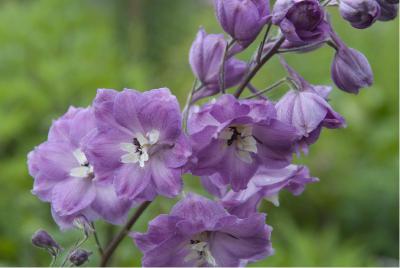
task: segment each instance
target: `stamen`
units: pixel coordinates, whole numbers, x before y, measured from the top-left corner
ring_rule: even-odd
[[[79,166],[71,169],[70,172],[70,176],[74,177],[83,178],[94,179],[94,173],[93,168],[89,163],[85,155],[82,150],[78,149],[77,149],[72,153],[79,164]]]
[[[243,161],[247,163],[252,163],[253,159],[250,153],[257,153],[257,141],[252,134],[252,127],[248,126],[230,126],[222,131],[220,135],[220,139],[226,140],[227,147],[228,146],[234,145],[237,150],[236,151],[237,156]]]
[[[148,152],[151,146],[157,143],[159,136],[159,132],[156,130],[152,130],[144,136],[143,134],[139,133],[135,134],[135,137],[133,138],[131,143],[120,143],[120,149],[127,153],[121,156],[121,163],[139,163],[139,166],[143,168],[145,166],[145,162],[149,160],[149,156]]]
[[[188,247],[189,249],[189,254],[185,257],[185,261],[195,261],[195,266],[201,267],[202,266],[216,266],[216,262],[214,258],[211,254],[211,253],[208,242],[208,236],[207,232],[202,232],[204,233],[197,234],[194,238],[190,239]]]

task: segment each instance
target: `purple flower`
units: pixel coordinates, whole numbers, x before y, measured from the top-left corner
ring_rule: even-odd
[[[224,184],[230,184],[236,192],[245,188],[248,182],[260,165],[273,168],[281,168],[290,164],[294,142],[297,137],[296,132],[291,126],[276,119],[276,112],[273,104],[264,100],[238,100],[231,95],[223,95],[214,102],[209,103],[200,108],[193,108],[189,117],[188,128],[193,149],[193,156],[189,167],[194,175],[210,175],[218,172],[224,179]]]
[[[218,203],[197,195],[190,194],[174,206],[169,215],[160,215],[150,222],[148,230],[145,234],[137,233],[133,235],[135,242],[144,255],[142,265],[146,267],[187,266],[225,266],[234,267],[243,266],[250,262],[260,260],[274,253],[271,247],[270,236],[272,228],[265,224],[265,214],[254,213],[245,219],[241,219],[229,213]]]
[[[340,128],[345,126],[345,119],[333,110],[326,100],[332,87],[320,86],[315,86],[310,84],[293,69],[282,59],[282,63],[288,71],[292,79],[293,79],[299,88],[288,91],[276,104],[277,114],[277,118],[282,121],[295,127],[300,137],[297,143],[299,149],[303,149],[307,154],[308,146],[316,142],[323,127],[330,128]]]
[[[230,35],[235,40],[244,48],[251,44],[256,38],[263,27],[270,18],[269,0],[215,0],[216,15],[219,22],[224,31]]]
[[[341,0],[339,6],[339,10],[342,17],[346,20],[350,22],[353,27],[361,29],[367,28],[371,26],[378,18],[380,14],[380,7],[376,0]]]
[[[182,188],[182,168],[185,164],[190,154],[189,148],[181,129],[181,114],[177,99],[165,88],[148,91],[143,93],[134,90],[126,89],[121,92],[110,90],[99,90],[93,104],[98,130],[90,139],[85,149],[101,177],[101,181],[109,185],[113,184],[118,196],[130,200],[143,199],[152,200],[158,194],[169,197],[173,197],[179,194]]]
[[[325,13],[318,0],[277,0],[274,6],[272,21],[275,25],[279,25],[282,32],[285,36],[288,42],[296,46],[306,45],[325,40],[329,35],[329,28],[328,23],[324,20]]]
[[[299,195],[305,190],[305,184],[317,182],[319,179],[310,176],[308,168],[303,166],[290,165],[284,168],[276,170],[263,168],[260,168],[250,181],[247,188],[239,192],[235,192],[231,190],[224,195],[221,199],[223,206],[232,214],[241,218],[245,218],[256,212],[262,200],[265,199],[273,203],[274,205],[279,206],[279,201],[278,197],[279,193],[282,189],[286,189],[295,195]]]
[[[399,1],[397,0],[376,0],[380,6],[381,11],[378,20],[383,21],[387,21],[392,20],[396,18],[398,14],[398,5]]]
[[[340,39],[337,34],[332,31],[332,40],[336,43],[337,49],[331,68],[331,76],[337,87],[349,93],[358,94],[359,90],[362,88],[371,86],[373,83],[373,75],[372,70],[367,58],[360,52],[352,48],[347,47]]]
[[[194,93],[193,97],[193,101],[206,97],[214,95],[220,92],[219,77],[225,49],[227,45],[227,43],[222,34],[207,34],[204,29],[201,28],[198,33],[195,40],[192,45],[189,56],[189,61],[193,72],[201,83],[202,84],[202,88]],[[247,64],[244,62],[236,59],[232,57],[228,57],[225,63],[225,67],[224,84],[227,89],[238,84],[247,70]]]
[[[53,216],[62,229],[71,228],[75,219],[82,216],[92,221],[98,218],[102,218],[111,223],[118,224],[123,222],[133,202],[117,198],[112,187],[101,183],[91,163],[83,151],[86,138],[95,130],[94,116],[92,109],[75,108],[71,107],[66,114],[54,122],[49,132],[48,140],[37,147],[28,155],[28,164],[30,173],[34,180],[34,186],[32,192],[42,200],[51,203]]]

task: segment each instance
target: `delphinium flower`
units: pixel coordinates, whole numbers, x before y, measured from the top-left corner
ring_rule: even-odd
[[[106,184],[113,185],[119,197],[131,200],[141,199],[152,200],[158,194],[169,197],[173,197],[181,193],[183,168],[190,153],[187,141],[181,129],[181,114],[178,102],[168,89],[162,88],[148,91],[143,93],[129,89],[119,92],[112,90],[99,90],[93,104],[97,127],[97,131],[91,137],[85,149],[92,160],[94,166],[102,176],[101,181]]]
[[[341,0],[339,3],[339,10],[342,17],[346,20],[350,22],[352,26],[356,28],[363,29],[369,27],[377,20],[380,15],[380,6],[376,0]]]
[[[118,224],[122,223],[132,205],[131,201],[121,199],[116,196],[112,186],[101,183],[95,170],[83,150],[86,139],[95,129],[94,115],[92,108],[77,108],[71,107],[66,114],[53,123],[48,136],[48,140],[37,147],[28,155],[28,164],[30,173],[34,180],[34,186],[32,192],[45,202],[50,202],[54,219],[62,229],[72,228],[76,218],[83,217],[90,221],[101,218],[111,223]]]
[[[260,165],[272,168],[282,168],[290,163],[295,141],[297,137],[295,129],[289,125],[280,121],[276,117],[276,110],[271,102],[263,100],[239,100],[231,95],[227,94],[221,96],[215,101],[207,104],[197,110],[192,109],[188,124],[188,129],[193,150],[193,155],[189,168],[194,175],[210,175],[218,172],[224,180],[225,184],[229,184],[237,191],[245,188],[248,182]]]
[[[196,38],[191,47],[189,57],[189,61],[193,72],[202,85],[193,95],[192,102],[194,102],[202,98],[214,95],[221,91],[219,80],[227,42],[222,34],[207,34],[204,29],[201,28],[198,32]],[[244,62],[234,58],[233,56],[228,56],[224,64],[224,87],[227,88],[237,85],[241,80],[247,69],[247,64]]]
[[[337,87],[347,92],[357,94],[360,89],[372,85],[373,79],[371,67],[362,53],[345,45],[335,32],[329,21],[328,6],[339,6],[342,17],[356,28],[367,28],[377,20],[386,21],[396,18],[398,10],[398,0],[343,0],[339,1],[297,0],[276,0],[271,14],[268,0],[215,0],[216,17],[229,38],[225,39],[223,34],[208,34],[200,28],[190,50],[189,61],[196,78],[184,110],[184,123],[177,99],[166,88],[154,89],[143,93],[129,89],[119,92],[109,89],[99,89],[92,108],[70,108],[66,114],[54,122],[49,132],[48,140],[28,154],[29,171],[34,178],[33,193],[42,200],[50,203],[54,219],[62,229],[77,227],[84,230],[84,239],[72,247],[61,267],[69,260],[72,265],[80,265],[86,262],[91,252],[79,248],[92,232],[97,239],[93,221],[100,218],[113,224],[121,223],[132,206],[139,202],[143,203],[103,252],[98,239],[97,245],[102,256],[101,265],[106,265],[116,248],[157,194],[170,198],[178,196],[183,188],[182,175],[187,172],[200,177],[203,187],[215,197],[215,202],[192,193],[185,196],[174,206],[170,213],[160,215],[150,222],[147,233],[133,235],[135,242],[144,255],[142,262],[143,266],[243,266],[273,254],[270,238],[272,228],[265,224],[265,214],[258,213],[261,201],[265,199],[279,205],[279,192],[286,189],[295,195],[301,194],[307,184],[317,182],[317,178],[311,177],[307,167],[292,164],[292,154],[301,150],[307,152],[309,146],[317,141],[322,128],[339,128],[345,126],[345,121],[327,102],[332,87],[311,84],[282,60],[289,76],[260,91],[252,84],[252,80],[267,62],[278,53],[307,52],[327,44],[336,50],[331,71],[332,78]],[[48,249],[55,262],[62,248],[46,233],[38,232],[32,240],[35,245]],[[234,58],[237,54],[250,47],[265,26],[265,33],[248,63]],[[276,103],[269,100],[266,94],[286,81],[292,87]],[[194,105],[198,100],[218,94],[222,94],[200,106]],[[242,93],[248,88],[253,93],[244,100]],[[226,94],[227,89],[238,86],[234,95]],[[275,36],[269,36],[275,26],[278,30]],[[183,133],[182,124],[186,127],[189,138]]]
[[[333,80],[338,88],[343,90],[349,93],[358,94],[360,89],[371,86],[373,82],[373,75],[372,70],[367,58],[359,51],[355,50],[357,49],[350,48],[340,39],[336,33],[332,29],[331,34],[332,39],[335,44],[336,48],[336,53],[333,60],[331,68],[331,75]]]
[[[278,119],[295,127],[298,132],[300,138],[297,142],[298,148],[306,152],[308,151],[308,146],[316,142],[323,127],[330,128],[340,128],[345,126],[345,120],[338,113],[334,111],[326,100],[332,88],[328,86],[319,86],[311,85],[283,60],[283,57],[281,61],[283,65],[287,70],[296,87],[288,91],[276,104],[277,114]]]
[[[250,262],[256,261],[265,258],[273,253],[270,241],[271,227],[265,224],[265,214],[253,213],[243,220],[230,214],[218,203],[194,194],[189,194],[174,206],[168,215],[164,214],[158,216],[150,222],[147,233],[135,233],[133,236],[136,244],[144,254],[142,262],[144,267],[165,266],[227,266],[232,267],[243,266]]]
[[[232,214],[244,219],[253,213],[257,212],[259,206],[262,200],[265,199],[277,206],[279,205],[279,201],[278,196],[280,191],[284,189],[289,191],[295,195],[299,195],[305,190],[305,184],[317,182],[318,179],[310,176],[308,168],[305,166],[290,165],[281,169],[269,169],[261,166],[249,182],[246,189],[236,192],[232,190],[228,190],[226,186],[222,185],[220,182],[221,179],[219,174],[214,174],[210,176],[203,176],[202,181],[203,185],[207,191],[217,197],[228,211]]]
[[[323,41],[329,37],[329,29],[328,24],[325,20],[325,12],[318,0],[277,0],[272,11],[272,21],[274,24],[279,26],[286,39],[291,44],[286,46],[296,46],[307,45]]]
[[[253,42],[263,27],[270,19],[270,15],[269,0],[214,0],[215,5],[216,17],[224,31],[230,35],[243,49]]]

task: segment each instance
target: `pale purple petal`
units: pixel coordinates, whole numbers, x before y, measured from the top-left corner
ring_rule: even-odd
[[[143,191],[144,191],[151,181],[151,169],[147,167],[142,168],[136,164],[123,164],[117,171],[115,175],[114,181],[114,185],[117,195],[122,198],[133,200]]]
[[[82,178],[71,178],[59,183],[53,188],[52,195],[52,204],[54,209],[60,216],[64,216],[72,214],[77,212],[87,207],[92,203],[96,196],[96,190],[90,179]]]

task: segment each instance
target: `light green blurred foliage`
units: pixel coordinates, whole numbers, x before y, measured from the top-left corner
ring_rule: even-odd
[[[2,0],[0,5],[0,265],[21,266],[40,266],[49,264],[49,257],[42,251],[30,245],[30,236],[37,228],[46,228],[67,249],[79,236],[77,231],[61,233],[51,218],[48,204],[43,203],[29,193],[33,183],[26,169],[26,155],[36,145],[44,141],[51,121],[64,113],[69,105],[88,106],[99,88],[135,88],[140,90],[168,86],[183,104],[193,79],[188,62],[188,50],[199,26],[203,25],[208,32],[220,32],[210,1],[168,0],[74,0]],[[375,74],[375,85],[355,96],[335,90],[331,96],[332,106],[347,119],[348,127],[342,130],[324,131],[318,143],[312,146],[309,155],[295,160],[309,166],[313,175],[322,179],[319,183],[309,186],[303,195],[296,198],[285,192],[281,196],[281,206],[277,208],[265,203],[260,209],[268,214],[267,222],[274,227],[272,239],[276,255],[254,265],[271,266],[333,266],[398,265],[398,198],[399,194],[398,173],[398,22],[378,23],[371,28],[363,31],[353,29],[333,12],[333,25],[347,44],[362,51],[369,58]],[[332,84],[329,74],[333,51],[327,47],[309,54],[286,55],[289,63],[314,84]],[[126,238],[113,259],[113,264],[124,266],[140,265],[140,253],[130,240]],[[135,231],[145,231],[150,220],[161,213],[166,213],[176,201],[158,197],[135,227]],[[256,78],[254,84],[262,88],[286,75],[275,58]],[[186,190],[206,194],[195,177],[185,176]],[[102,240],[106,241],[117,228],[98,222]],[[97,265],[98,257],[94,254],[89,265]],[[86,247],[96,250],[91,240]],[[272,93],[271,98],[277,97],[280,93]],[[240,57],[250,57],[249,51]]]

